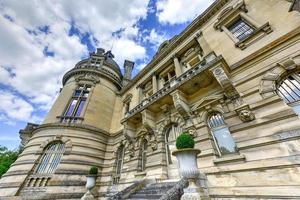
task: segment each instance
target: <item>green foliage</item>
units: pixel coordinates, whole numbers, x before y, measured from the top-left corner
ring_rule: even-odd
[[[190,134],[186,133],[182,133],[181,135],[177,137],[176,142],[176,148],[179,149],[190,148],[194,148],[195,143],[193,138]]]
[[[92,175],[97,175],[98,173],[98,168],[96,166],[92,166],[89,171],[89,174]]]
[[[17,150],[9,150],[5,147],[0,145],[0,176],[1,178],[3,174],[5,174],[11,165],[13,163],[14,163],[20,153],[21,153],[22,149],[20,146]]]

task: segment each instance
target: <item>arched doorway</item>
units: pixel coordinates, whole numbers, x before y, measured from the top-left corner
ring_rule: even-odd
[[[172,124],[167,130],[165,134],[165,140],[167,167],[168,178],[171,179],[179,179],[180,177],[178,171],[178,163],[176,157],[172,155],[172,153],[175,149],[176,151],[176,138],[180,135],[182,131],[181,127],[176,124]]]

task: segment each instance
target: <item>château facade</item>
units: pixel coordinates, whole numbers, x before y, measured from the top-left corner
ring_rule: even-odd
[[[184,131],[192,134],[196,142],[195,147],[201,150],[197,160],[201,176],[201,184],[210,199],[300,199],[300,55],[300,0],[216,0],[208,9],[201,14],[180,34],[162,44],[150,63],[132,79],[131,74],[135,63],[126,60],[124,64],[125,74],[122,73],[111,52],[100,48],[65,74],[62,81],[63,87],[56,101],[41,125],[30,124],[19,133],[25,147],[23,152],[0,181],[0,199],[80,199],[86,191],[85,186],[86,175],[91,166],[97,166],[99,170],[96,186],[92,191],[95,197],[103,199],[117,191],[121,191],[140,181],[148,180],[161,183],[180,180],[177,161],[172,154],[175,148],[175,138]]]

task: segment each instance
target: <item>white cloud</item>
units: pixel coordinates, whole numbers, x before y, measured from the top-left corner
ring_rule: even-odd
[[[204,11],[214,0],[164,0],[160,0],[162,1],[157,1],[156,5],[157,7],[157,14],[158,18],[161,23],[167,23],[173,25],[173,24],[177,24],[189,22]]]
[[[38,117],[33,114],[34,110],[33,106],[29,103],[21,98],[20,97],[8,92],[0,91],[0,100],[1,98],[0,110],[1,114],[0,119],[6,123],[11,123],[9,122],[15,119],[21,121],[25,121],[30,120],[35,122],[40,121],[39,117]]]
[[[150,33],[145,39],[147,40],[154,45],[155,50],[165,41],[168,39],[165,33],[163,33],[159,32],[159,33],[154,29],[153,28],[150,32]]]
[[[4,84],[22,96],[15,95],[7,92],[1,92],[2,96],[13,101],[16,107],[6,102],[9,108],[0,107],[1,122],[4,116],[10,120],[17,120],[26,121],[31,120],[38,121],[37,117],[32,114],[37,110],[48,110],[59,92],[58,91],[61,86],[61,79],[64,73],[70,69],[83,57],[88,56],[88,50],[86,45],[82,44],[79,36],[69,34],[72,25],[79,29],[81,34],[89,33],[92,44],[98,47],[111,48],[113,42],[113,52],[117,61],[121,67],[125,59],[130,59],[134,61],[141,59],[146,56],[146,51],[144,47],[137,42],[134,38],[138,36],[139,30],[135,23],[141,18],[145,18],[147,11],[148,0],[126,0],[122,1],[114,0],[110,1],[100,0],[90,0],[86,1],[80,0],[61,1],[55,0],[46,0],[42,2],[30,0],[26,1],[8,0],[0,1],[0,84]],[[52,52],[54,56],[47,56],[43,53],[46,47],[48,52]],[[123,30],[118,37],[114,37],[112,33]],[[17,110],[22,110],[22,114],[19,116]],[[43,27],[49,30],[45,33],[42,29]],[[98,42],[92,41],[94,37]]]

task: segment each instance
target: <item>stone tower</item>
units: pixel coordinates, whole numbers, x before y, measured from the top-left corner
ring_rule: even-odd
[[[22,138],[26,144],[23,152],[7,173],[2,177],[1,182],[10,187],[1,187],[0,192],[1,196],[22,196],[39,199],[58,198],[80,198],[85,191],[85,176],[91,166],[96,166],[101,170],[103,167],[106,147],[112,121],[117,93],[122,87],[122,75],[119,66],[113,59],[113,54],[109,51],[99,48],[96,53],[91,53],[89,58],[78,62],[75,67],[66,73],[63,78],[63,87],[56,101],[43,122],[40,126],[29,127],[21,131]]]

